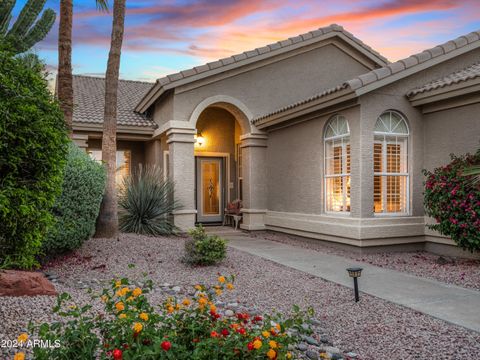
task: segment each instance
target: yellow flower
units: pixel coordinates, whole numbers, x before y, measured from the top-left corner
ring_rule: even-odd
[[[258,339],[256,339],[255,341],[254,339],[253,345],[255,349],[257,349],[261,348],[262,344],[262,341]]]
[[[212,304],[210,307],[210,311],[212,312],[216,312],[217,309],[215,305]]]
[[[101,299],[103,302],[107,302],[108,298],[106,295],[102,295],[101,298]]]
[[[142,294],[142,290],[141,289],[137,287],[137,288],[134,289],[132,293],[134,297],[136,297]]]
[[[14,359],[15,360],[24,360],[25,358],[25,354],[23,352],[19,352],[15,354]]]
[[[77,309],[77,306],[75,305],[70,305],[69,308],[73,310]]]
[[[183,300],[182,303],[184,306],[189,306],[191,302],[190,301],[190,300],[186,298],[186,299]]]
[[[262,333],[263,337],[268,338],[270,336],[270,332],[266,331],[263,331]]]
[[[208,300],[206,298],[202,297],[203,298],[198,299],[198,302],[200,305],[204,305],[203,306],[207,304]]]
[[[175,306],[175,308],[177,311],[181,309],[181,304],[178,304],[178,302]]]
[[[277,348],[278,346],[277,342],[273,340],[269,341],[269,346],[273,349]]]
[[[168,306],[167,309],[168,313],[173,313],[175,309],[174,308],[173,306]]]
[[[267,353],[267,357],[270,359],[275,359],[276,355],[276,351],[272,349],[270,349]]]
[[[292,357],[292,356],[291,352],[287,352],[286,357],[287,359],[291,359]]]
[[[227,283],[226,288],[229,290],[233,290],[234,289],[234,285],[231,283]]]
[[[320,358],[325,359],[329,359],[329,357],[327,353],[320,353]]]
[[[115,283],[115,287],[120,287],[122,284],[121,280],[117,280]]]
[[[218,282],[223,283],[226,281],[225,277],[224,276],[220,276],[219,278],[218,276]]]
[[[127,302],[130,302],[134,300],[134,298],[135,297],[131,296],[127,298]]]
[[[141,332],[143,328],[143,325],[140,323],[136,322],[135,324],[134,322],[133,329],[135,333],[137,333]]]
[[[28,334],[24,333],[23,333],[18,336],[17,340],[19,343],[23,343],[27,341],[28,339]]]
[[[116,292],[116,295],[120,297],[123,296],[124,296],[131,290],[127,287],[124,287],[122,288]]]
[[[126,319],[127,317],[128,316],[124,313],[122,313],[119,315],[119,319]]]
[[[124,302],[117,302],[115,305],[115,306],[118,312],[119,311],[123,311],[125,308],[124,304],[122,303]]]
[[[202,286],[200,285],[195,285],[195,289],[199,291],[203,290],[202,289]]]
[[[139,316],[139,318],[143,320],[144,321],[148,321],[149,317],[147,313],[140,313]]]
[[[275,326],[279,332],[281,329],[281,328],[280,324],[276,324]]]
[[[218,289],[216,290],[215,291],[217,296],[220,296],[222,294],[222,290]]]

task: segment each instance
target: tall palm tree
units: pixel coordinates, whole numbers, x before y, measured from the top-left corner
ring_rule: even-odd
[[[60,0],[60,7],[59,35],[58,44],[58,54],[59,58],[58,65],[57,94],[65,119],[70,136],[72,135],[73,109],[73,90],[72,67],[71,61],[72,53],[72,29],[73,7],[73,0]],[[96,0],[97,8],[105,11],[108,10],[108,0]]]
[[[105,80],[105,101],[104,118],[102,142],[102,158],[107,167],[107,184],[105,194],[103,198],[99,216],[97,220],[96,237],[114,238],[118,236],[118,225],[117,202],[115,178],[116,164],[116,141],[117,119],[117,97],[121,51],[123,41],[126,0],[114,0],[113,7],[113,20],[110,49]]]

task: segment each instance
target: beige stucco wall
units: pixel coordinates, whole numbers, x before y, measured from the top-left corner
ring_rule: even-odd
[[[145,164],[145,149],[144,142],[130,141],[117,141],[117,150],[130,150],[132,159],[131,158],[132,164],[131,171],[137,169],[140,164]],[[101,139],[88,139],[88,149],[101,149],[101,143],[102,143]]]
[[[336,86],[343,81],[367,71],[367,68],[334,45],[325,45],[325,46],[273,63],[255,69],[244,73],[189,90],[181,87],[177,88],[173,105],[175,120],[188,120],[197,105],[203,100],[213,96],[226,95],[234,98],[245,104],[253,116],[259,116],[281,107],[303,99],[330,87]]]

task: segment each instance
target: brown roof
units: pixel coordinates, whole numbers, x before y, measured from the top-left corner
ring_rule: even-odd
[[[74,102],[73,123],[89,123],[102,124],[104,117],[105,78],[77,75],[73,75]],[[157,125],[145,115],[134,111],[135,106],[139,102],[152,86],[152,83],[124,80],[120,80],[118,90],[117,123],[120,125],[146,127],[154,128]]]
[[[427,66],[435,60],[443,58],[448,59],[450,55],[455,54],[454,51],[462,49],[468,50],[467,46],[475,42],[475,47],[480,47],[480,30],[468,34],[413,55],[409,57],[368,72],[345,82],[333,88],[324,91],[307,99],[298,102],[281,108],[269,113],[253,119],[251,123],[255,124],[264,119],[320,98],[348,88],[360,95],[369,91],[376,87],[384,86],[381,80],[387,81],[390,77],[392,82],[410,74],[408,70],[415,72],[418,68],[418,72],[422,69],[421,65]],[[372,87],[370,89],[366,88],[368,86]],[[393,78],[394,74],[397,77]]]
[[[456,72],[450,74],[440,79],[427,83],[420,87],[411,90],[407,93],[407,97],[412,98],[418,94],[423,93],[440,88],[443,88],[451,85],[456,84],[470,80],[480,77],[480,63],[476,63],[466,68]]]
[[[210,71],[215,74],[220,68],[232,65],[242,66],[256,60],[257,57],[268,55],[275,56],[279,50],[287,50],[291,47],[295,47],[302,43],[315,39],[321,40],[336,33],[346,37],[362,48],[369,57],[380,66],[390,64],[386,58],[339,25],[334,24],[274,43],[212,62],[157,79],[155,89],[153,87],[151,97],[158,97],[159,91],[161,94],[161,89],[170,89],[174,87],[176,82],[182,81],[182,83],[195,80],[194,76],[202,74],[203,75]],[[137,110],[144,109],[144,100],[137,105]]]

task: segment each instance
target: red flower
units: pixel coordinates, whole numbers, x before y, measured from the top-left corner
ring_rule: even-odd
[[[255,348],[254,347],[253,342],[249,342],[247,345],[248,350],[251,351]]]
[[[113,350],[113,358],[116,360],[122,360],[123,355],[122,350],[118,349],[114,349],[116,350]]]
[[[191,341],[194,343],[198,343],[200,340],[197,338],[195,338]]]
[[[221,332],[223,336],[228,336],[229,335],[229,331],[227,329],[223,329]]]
[[[259,322],[263,320],[264,319],[260,316],[258,315],[254,317],[253,321],[255,322]]]
[[[163,341],[161,344],[162,349],[165,351],[166,351],[170,350],[171,346],[171,343],[168,341]]]
[[[239,334],[244,335],[246,332],[244,328],[239,328],[237,331]]]
[[[220,336],[219,335],[216,331],[212,331],[210,335],[211,335],[212,338]]]
[[[127,344],[123,344],[123,348],[126,349],[130,348],[129,347],[129,345]]]

